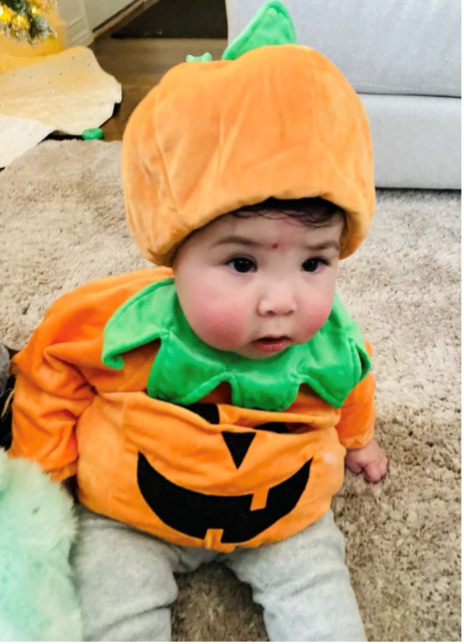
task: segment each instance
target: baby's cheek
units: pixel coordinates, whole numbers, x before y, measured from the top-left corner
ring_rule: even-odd
[[[327,301],[322,303],[318,306],[316,306],[313,312],[313,319],[312,321],[316,330],[316,332],[324,325],[328,318],[331,312],[332,306],[332,301]]]
[[[242,344],[245,333],[245,326],[243,316],[239,306],[233,305],[224,302],[218,303],[202,309],[200,325],[201,333],[197,331],[197,334],[207,343],[216,348],[224,350],[233,350]]]
[[[301,337],[300,342],[304,342],[308,340],[316,334],[320,330],[327,320],[330,314],[332,307],[332,301],[326,300],[327,301],[313,302],[311,307],[308,307],[306,311],[300,326],[300,331]]]

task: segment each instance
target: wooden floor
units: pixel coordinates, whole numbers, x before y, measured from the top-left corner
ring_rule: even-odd
[[[102,35],[96,38],[90,47],[93,51],[101,67],[116,78],[122,84],[123,96],[122,103],[116,107],[113,117],[102,126],[106,141],[121,139],[128,119],[135,107],[153,86],[157,84],[164,73],[173,66],[185,61],[187,54],[200,55],[209,51],[214,59],[219,59],[227,45],[226,40],[176,39],[121,39],[111,38],[112,33],[130,20],[142,10],[137,9],[131,15],[112,27]],[[145,3],[143,10],[153,3]]]

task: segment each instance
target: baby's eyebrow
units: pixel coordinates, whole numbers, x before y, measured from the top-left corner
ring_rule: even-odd
[[[216,244],[218,246],[220,245],[235,244],[258,248],[265,245],[261,243],[249,238],[236,235],[229,235],[219,240]]]
[[[340,249],[339,243],[333,240],[329,240],[331,241],[321,242],[320,244],[314,245],[309,245],[306,247],[308,250],[318,252],[330,249],[335,249],[333,250],[339,251]]]

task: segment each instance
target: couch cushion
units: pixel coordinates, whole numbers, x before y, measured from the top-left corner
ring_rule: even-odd
[[[364,104],[369,118],[372,135],[375,163],[375,187],[429,189],[450,189],[459,190],[461,186],[461,149],[460,140],[461,118],[461,100],[457,98],[361,94],[360,97]]]
[[[330,59],[345,75],[357,91],[370,94],[410,94],[461,97],[460,72],[460,0],[385,0],[381,2],[370,0],[283,0],[294,20],[298,42],[316,49]],[[253,15],[263,4],[265,0],[226,0],[229,29],[229,41],[235,38],[249,22]]]

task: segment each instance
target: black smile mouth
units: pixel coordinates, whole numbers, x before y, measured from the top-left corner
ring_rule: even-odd
[[[253,494],[234,496],[222,496],[199,493],[182,487],[170,481],[152,466],[143,454],[138,453],[137,478],[139,488],[145,500],[151,509],[165,524],[181,533],[197,539],[205,539],[208,530],[215,529],[223,530],[221,541],[223,544],[242,543],[252,539],[270,527],[293,510],[307,486],[312,460],[307,461],[296,473],[283,482],[269,489],[266,505],[263,509],[251,510]]]

